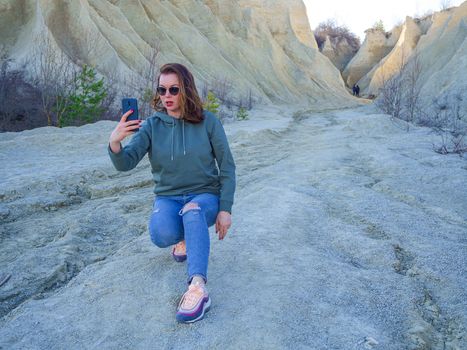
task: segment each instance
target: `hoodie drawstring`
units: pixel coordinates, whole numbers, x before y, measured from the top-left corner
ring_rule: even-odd
[[[183,137],[183,143],[184,151],[184,155],[186,154],[185,151],[185,142],[184,127],[184,119],[182,119],[182,129],[183,133],[182,131]]]
[[[172,162],[174,158],[174,134],[175,120],[173,120],[172,123],[172,139],[171,156],[171,157]],[[182,127],[183,143],[183,147],[184,155],[186,155],[185,141],[184,128],[184,121],[182,118]]]
[[[173,119],[172,124],[172,139],[171,154],[171,159],[173,162],[173,158],[174,142],[174,130],[175,122]]]

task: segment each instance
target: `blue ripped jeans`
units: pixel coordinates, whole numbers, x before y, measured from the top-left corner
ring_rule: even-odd
[[[162,248],[173,245],[185,239],[187,250],[188,274],[188,284],[194,275],[201,275],[207,283],[207,272],[210,244],[210,240],[208,228],[215,224],[219,208],[219,195],[211,193],[203,193],[199,194],[191,194],[168,196],[157,195],[154,201],[153,209],[148,226],[151,239],[154,244]],[[197,208],[189,208],[184,211],[184,205],[190,203],[198,203]]]

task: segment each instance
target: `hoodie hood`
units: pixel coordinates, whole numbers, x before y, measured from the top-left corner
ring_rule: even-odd
[[[184,122],[184,119],[178,119],[170,116],[162,112],[156,112],[154,117],[158,118],[165,123],[171,125],[172,132],[171,153],[171,159],[173,162],[174,156],[174,134],[175,124],[179,125],[181,122],[182,126],[183,150],[185,156],[186,153],[185,144]]]

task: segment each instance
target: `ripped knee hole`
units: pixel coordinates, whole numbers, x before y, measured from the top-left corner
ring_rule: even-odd
[[[189,203],[188,203],[179,211],[179,215],[182,215],[188,211],[193,210],[201,210],[201,209],[198,204],[199,203],[191,202]]]

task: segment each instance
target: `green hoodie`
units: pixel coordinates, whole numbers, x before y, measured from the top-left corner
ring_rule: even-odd
[[[140,160],[148,153],[155,185],[154,191],[155,195],[172,195],[193,194],[206,192],[220,194],[220,204],[219,211],[227,211],[231,214],[236,183],[235,178],[235,165],[224,129],[219,119],[209,111],[204,111],[204,119],[201,123],[195,124],[172,117],[162,112],[157,112],[142,122],[140,129],[132,137],[129,143],[121,149],[120,153],[114,153],[108,144],[108,152],[111,160],[117,170],[122,171],[128,171],[136,167]]]

